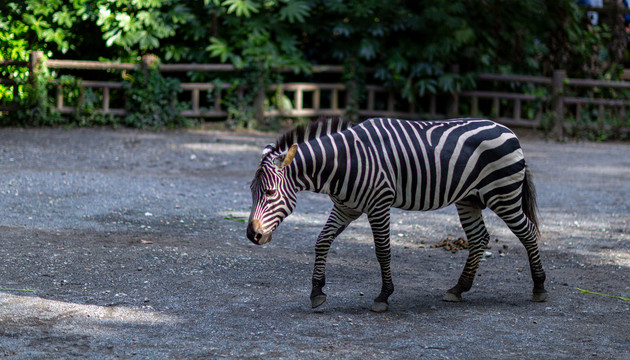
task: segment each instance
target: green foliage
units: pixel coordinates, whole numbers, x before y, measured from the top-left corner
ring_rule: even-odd
[[[218,79],[233,86],[222,100],[233,126],[256,126],[251,120],[265,100],[260,95],[268,85],[293,78],[294,74],[282,75],[273,70],[280,67],[293,69],[296,74],[312,79],[311,66],[315,64],[343,64],[345,69],[341,79],[348,87],[349,97],[346,107],[351,117],[355,117],[367,83],[380,83],[396,91],[406,100],[415,101],[428,94],[452,93],[475,86],[475,73],[486,72],[550,75],[553,69],[564,68],[570,77],[618,78],[621,69],[611,60],[610,39],[606,26],[591,26],[574,0],[542,1],[518,0],[511,1],[493,0],[480,1],[420,0],[416,2],[367,0],[10,0],[0,3],[0,59],[26,59],[29,51],[40,50],[52,58],[101,59],[136,62],[139,56],[151,53],[167,62],[230,63],[242,70],[236,75],[189,73],[194,82]],[[174,104],[176,80],[166,79],[151,71],[148,75],[135,73],[127,79],[125,89],[130,97],[125,124],[138,127],[178,126],[184,123],[168,107]],[[30,89],[26,82],[27,74],[23,68],[2,67],[0,75],[21,81],[21,96],[33,118],[32,123],[53,123],[64,122],[81,125],[93,123],[115,124],[116,119],[94,115],[93,109],[98,105],[98,95],[88,89],[82,94],[66,94],[69,103],[75,101],[80,110],[64,121],[57,119],[52,107],[35,100],[48,86]],[[8,86],[0,86],[0,98],[9,102],[13,94]],[[288,106],[287,101],[273,98],[265,105],[278,108]],[[541,104],[537,103],[523,110],[528,113],[542,113]],[[142,91],[140,84],[150,87]]]
[[[74,0],[70,1],[56,0],[27,0],[23,1],[8,1],[0,5],[0,16],[15,29],[20,30],[14,38],[14,44],[21,42],[27,44],[29,50],[55,50],[65,54],[72,46],[72,42],[83,34],[73,32],[76,23],[89,17],[89,10],[90,6],[88,0]]]
[[[18,15],[6,9],[7,5],[0,5],[0,60],[9,60],[28,61],[29,43],[23,36],[29,31],[28,25],[18,19]],[[5,78],[9,78],[20,82],[24,82],[28,75],[25,67],[5,66],[0,66],[0,77]],[[13,102],[13,92],[11,87],[0,85],[0,104],[7,105]]]
[[[308,1],[294,0],[284,0],[285,6],[280,9],[280,20],[284,21],[287,20],[290,24],[297,23],[304,23],[309,14],[311,7]]]
[[[69,54],[79,57],[100,52],[103,58],[128,60],[149,52],[168,61],[229,62],[241,67],[268,69],[275,66],[290,66],[307,73],[311,63],[356,62],[376,70],[376,78],[394,87],[402,87],[409,79],[418,93],[444,91],[465,85],[467,79],[456,77],[445,79],[452,65],[460,65],[461,73],[506,70],[510,72],[539,74],[561,67],[574,72],[585,72],[584,66],[608,70],[605,29],[586,25],[584,13],[573,0],[546,2],[519,0],[506,2],[500,0],[474,1],[424,0],[413,2],[366,0],[341,1],[337,0],[59,0],[10,0],[0,5],[0,41],[4,42],[3,53],[43,49],[47,55]]]
[[[180,114],[183,105],[177,101],[177,97],[181,90],[179,80],[172,78],[164,78],[156,68],[139,70],[127,75],[123,83],[126,97],[126,108],[127,114],[123,121],[124,125],[137,128],[147,128],[154,129],[164,127],[172,128],[186,126],[188,123]]]
[[[252,120],[256,115],[256,109],[265,101],[258,96],[271,84],[280,82],[284,77],[272,70],[281,67],[293,68],[295,72],[309,73],[310,65],[301,48],[299,27],[306,21],[310,13],[312,1],[271,0],[267,1],[239,0],[227,0],[216,4],[214,11],[217,17],[217,24],[222,29],[209,37],[206,49],[209,62],[215,61],[228,62],[245,71],[229,80],[236,86],[248,89],[237,101],[226,101],[229,115],[228,123],[234,126],[254,127],[256,123]]]
[[[222,2],[216,10],[219,14],[223,31],[208,38],[209,44],[206,48],[210,57],[218,58],[222,62],[230,62],[240,68],[248,68],[263,72],[267,72],[276,67],[292,67],[299,71],[308,71],[309,65],[299,47],[300,42],[295,30],[295,24],[299,24],[304,22],[309,13],[310,7],[307,1],[268,1],[261,3],[250,0],[227,0]]]
[[[589,104],[585,104],[579,112],[578,117],[565,119],[565,122],[570,125],[570,132],[567,134],[573,138],[591,141],[626,140],[630,139],[630,134],[619,131],[622,128],[630,128],[630,118],[628,114],[614,113],[610,110],[601,112],[598,106]]]
[[[151,50],[158,49],[161,44],[161,40],[175,36],[180,26],[194,17],[187,6],[172,0],[147,0],[113,1],[100,0],[96,2],[96,8],[98,12],[96,24],[101,28],[103,38],[106,46],[111,47],[115,45],[121,47],[133,56]]]
[[[37,74],[31,81],[19,81],[22,91],[22,96],[19,102],[19,106],[17,111],[11,112],[9,116],[0,117],[0,125],[39,126],[49,126],[62,124],[64,120],[56,110],[51,96],[49,96],[50,85],[53,79],[48,70],[41,62]]]
[[[76,110],[63,118],[63,124],[70,126],[78,126],[82,127],[89,126],[115,126],[119,124],[119,119],[112,115],[108,115],[96,112],[97,109],[101,107],[101,99],[92,88],[86,88],[81,86],[81,79],[74,76],[66,75],[62,75],[57,79],[57,83],[60,84],[63,92],[64,105],[73,107]]]
[[[18,111],[10,112],[8,116],[0,117],[0,126],[21,126],[25,127],[40,126],[83,126],[106,125],[117,125],[119,120],[110,115],[99,114],[95,110],[101,105],[101,100],[91,88],[84,89],[81,85],[81,80],[72,76],[65,75],[55,79],[43,65],[38,71],[32,82],[26,81],[20,81],[20,86],[24,91],[18,103]],[[56,90],[56,84],[61,84],[63,92],[64,105],[75,108],[74,112],[66,116],[62,116],[53,103],[54,97],[50,95]]]
[[[9,33],[9,29],[1,23],[10,24],[13,29],[20,28],[16,38],[23,42],[29,50],[44,50],[48,56],[62,54],[69,54],[73,57],[82,57],[84,53],[93,54],[97,53],[106,58],[129,60],[163,45],[162,41],[166,39],[175,39],[182,35],[177,33],[183,25],[195,20],[197,14],[190,7],[173,0],[26,0],[24,1],[8,1],[0,5],[0,34]]]
[[[20,86],[23,90],[23,95],[19,101],[18,110],[12,112],[7,116],[0,117],[0,126],[53,126],[57,125],[74,126],[88,126],[101,125],[116,126],[120,124],[131,127],[156,129],[165,127],[172,128],[188,126],[193,123],[180,115],[184,104],[177,101],[177,97],[181,92],[180,81],[173,78],[165,78],[155,67],[144,70],[137,70],[125,77],[123,84],[127,115],[122,119],[110,115],[102,114],[96,111],[101,105],[101,97],[90,88],[81,87],[81,80],[73,76],[64,75],[54,78],[42,62],[36,72],[33,81],[20,81]],[[54,101],[55,97],[51,95],[51,91],[56,88],[59,83],[63,92],[64,106],[76,109],[66,116],[62,116],[55,106]]]

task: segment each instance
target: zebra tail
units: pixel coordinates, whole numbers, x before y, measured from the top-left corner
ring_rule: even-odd
[[[526,168],[525,175],[523,183],[522,198],[522,207],[525,214],[528,219],[533,223],[536,234],[540,235],[536,197],[536,193],[531,174],[528,167]]]

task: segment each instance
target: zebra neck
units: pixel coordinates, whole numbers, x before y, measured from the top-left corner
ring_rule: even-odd
[[[289,177],[297,191],[309,191],[327,194],[331,194],[331,182],[335,177],[335,173],[339,171],[341,166],[345,166],[345,163],[341,164],[330,151],[316,152],[308,143],[300,144],[299,149],[289,169]]]

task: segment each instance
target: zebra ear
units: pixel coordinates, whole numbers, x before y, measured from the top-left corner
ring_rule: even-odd
[[[281,169],[289,165],[293,160],[296,154],[298,148],[298,144],[293,144],[288,150],[285,154],[281,154],[276,158],[274,163]]]
[[[293,144],[289,149],[282,163],[282,167],[288,166],[293,160],[297,152],[298,146],[297,144]]]

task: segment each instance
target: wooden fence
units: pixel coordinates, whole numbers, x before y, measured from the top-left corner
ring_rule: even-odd
[[[556,126],[554,130],[559,138],[571,124],[580,122],[585,109],[594,109],[599,126],[603,126],[604,117],[616,116],[619,120],[619,131],[628,132],[630,127],[627,109],[630,105],[629,99],[618,93],[614,98],[601,97],[616,92],[630,90],[630,82],[616,82],[567,78],[565,71],[559,70],[549,77],[489,74],[478,74],[477,79],[477,90],[460,92],[453,94],[429,94],[415,103],[410,103],[383,86],[365,85],[365,99],[359,106],[357,113],[363,117],[377,116],[416,119],[432,119],[461,116],[485,116],[510,126],[542,127],[545,115],[553,114]],[[259,109],[264,117],[298,117],[341,116],[345,114],[350,100],[346,85],[339,83],[295,83],[272,85],[267,91],[284,96],[290,100],[291,107]],[[227,84],[218,87],[212,83],[186,83],[181,83],[181,90],[189,95],[189,107],[181,112],[183,116],[199,118],[224,118],[229,115],[223,101],[231,85]],[[146,56],[141,64],[109,63],[91,61],[47,60],[46,65],[49,69],[112,70],[126,71],[149,66],[156,59]],[[112,107],[111,93],[122,89],[122,82],[96,81],[84,80],[79,84],[84,88],[98,89],[102,106],[96,112],[123,116],[127,113],[123,107]],[[239,70],[230,65],[220,64],[162,64],[157,68],[162,72],[234,72]],[[75,109],[64,105],[63,84],[57,80],[56,109],[62,113],[72,113]],[[40,53],[34,51],[29,62],[0,61],[0,65],[28,66],[32,70],[42,58]],[[340,74],[344,71],[342,66],[313,66],[313,73]],[[14,98],[18,98],[17,85],[12,79],[0,79],[0,84],[13,86]],[[203,107],[200,100],[204,93],[212,93],[213,103]],[[16,105],[0,105],[0,111],[11,111],[16,109]],[[529,89],[538,94],[524,93],[522,89]],[[236,92],[239,97],[246,89],[241,88]],[[277,69],[277,71],[293,71],[290,69]]]

